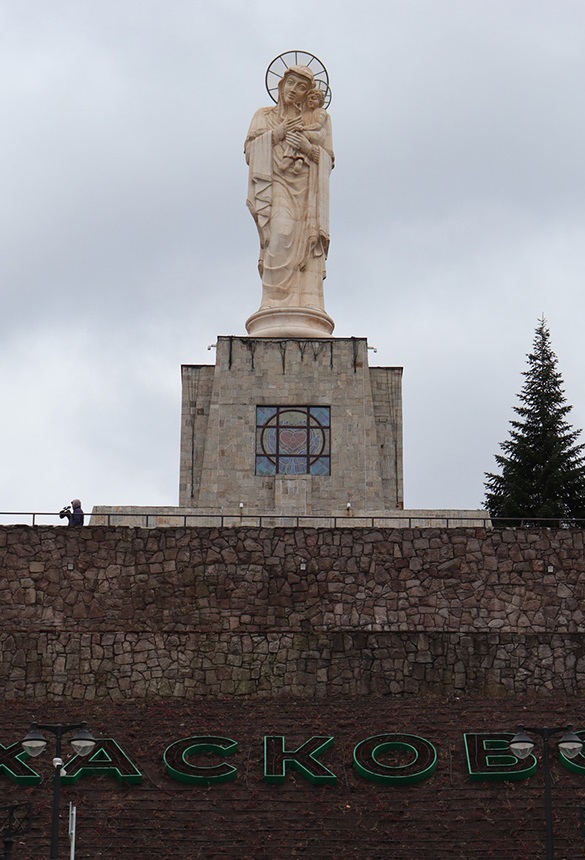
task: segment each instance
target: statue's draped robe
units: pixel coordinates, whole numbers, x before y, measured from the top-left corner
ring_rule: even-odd
[[[261,108],[254,115],[246,141],[245,150],[249,168],[249,184],[247,204],[256,222],[260,238],[259,269],[263,285],[262,308],[289,307],[313,308],[324,311],[323,282],[326,275],[326,260],[329,243],[329,178],[333,163],[331,126],[329,115],[320,136],[322,140],[318,162],[300,154],[296,162],[286,155],[291,151],[285,140],[273,144],[272,131],[284,121],[279,106],[272,108]],[[296,173],[293,164],[299,164]]]

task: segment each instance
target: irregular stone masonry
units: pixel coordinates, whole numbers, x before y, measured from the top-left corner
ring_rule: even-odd
[[[585,686],[584,614],[585,566],[582,530],[395,529],[147,529],[92,527],[82,529],[12,526],[0,528],[0,647],[0,689],[6,698],[128,699],[141,697],[256,696],[292,695],[315,696],[467,691],[491,693],[562,690],[577,695]]]

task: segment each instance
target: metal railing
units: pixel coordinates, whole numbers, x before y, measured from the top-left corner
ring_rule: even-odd
[[[276,527],[304,527],[340,528],[347,527],[378,528],[419,528],[424,527],[451,528],[459,526],[493,528],[511,527],[516,528],[585,528],[585,519],[507,518],[503,519],[491,518],[487,512],[478,511],[476,516],[465,515],[457,516],[436,515],[421,513],[414,515],[398,512],[387,515],[353,516],[254,514],[224,514],[173,512],[153,508],[147,512],[126,510],[116,511],[97,511],[85,515],[85,524],[111,526],[132,525],[149,528],[167,526],[186,527],[235,527],[239,526]],[[67,519],[60,520],[57,512],[10,512],[0,512],[0,525],[27,525],[38,526],[45,525],[68,526]]]
[[[34,512],[10,511],[8,512],[0,512],[0,525],[40,525],[37,518],[51,518],[49,519],[59,518],[59,512]],[[27,518],[25,522],[18,520],[15,522],[5,523],[3,519],[7,518],[11,520],[22,517]],[[68,525],[68,522],[66,521],[56,524],[59,525]],[[50,523],[42,523],[44,526]]]
[[[490,515],[472,517],[468,516],[414,515],[403,514],[360,516],[337,515],[333,516],[318,515],[242,514],[215,514],[180,512],[175,513],[162,510],[153,509],[149,511],[95,511],[84,516],[86,525],[103,525],[110,526],[135,524],[139,527],[150,528],[164,526],[189,527],[204,526],[233,527],[242,525],[264,527],[292,527],[315,526],[329,528],[354,527],[393,527],[408,528],[430,524],[437,527],[452,527],[466,523],[471,526],[491,527]],[[68,526],[67,520],[55,523],[59,516],[57,512],[0,512],[0,525],[45,525]],[[7,523],[4,519],[12,521]]]

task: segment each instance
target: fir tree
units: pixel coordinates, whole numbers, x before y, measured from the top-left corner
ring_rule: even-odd
[[[543,316],[536,330],[532,351],[528,356],[528,368],[523,374],[525,381],[519,396],[520,405],[513,408],[519,419],[511,420],[510,438],[499,445],[503,453],[495,456],[501,474],[486,473],[486,506],[493,519],[555,519],[560,523],[585,518],[585,444],[576,444],[581,431],[573,429],[566,419],[572,408],[566,401],[561,374],[557,371],[557,358],[550,345],[550,332]]]

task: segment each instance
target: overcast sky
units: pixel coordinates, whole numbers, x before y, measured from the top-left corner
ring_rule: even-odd
[[[264,88],[264,73],[273,56],[290,49],[309,50],[323,61],[330,75],[336,167],[331,180],[331,235],[325,303],[339,336],[367,336],[372,364],[404,366],[405,506],[412,508],[482,508],[484,471],[493,470],[498,444],[505,439],[539,316],[547,316],[575,427],[585,426],[584,312],[585,308],[585,2],[578,0],[301,0],[291,3],[256,0],[5,0],[0,4],[1,228],[0,398],[0,511],[53,511],[79,495],[87,511],[95,504],[166,505],[178,503],[180,364],[213,363],[216,335],[245,335],[245,319],[260,306],[256,229],[245,205],[247,172],[241,148],[253,112],[270,102]]]

